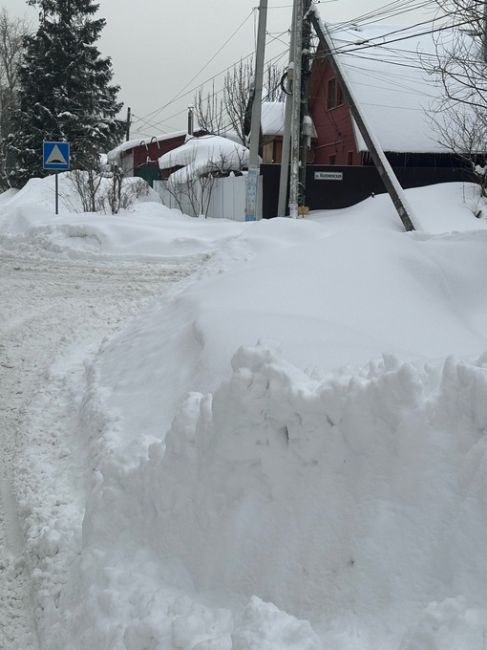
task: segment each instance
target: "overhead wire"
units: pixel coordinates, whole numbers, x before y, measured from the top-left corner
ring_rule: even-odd
[[[209,82],[217,78],[235,66],[239,62],[235,62],[223,70],[214,75],[197,86],[186,92],[184,92],[191,83],[216,57],[240,30],[243,26],[250,18],[254,12],[253,9],[213,56],[193,78],[185,85],[181,91],[168,102],[143,116],[146,119],[155,116],[180,99],[194,92],[200,87]],[[392,8],[396,8],[401,6],[401,13],[413,10],[418,6],[422,6],[426,4],[431,4],[435,0],[393,0],[382,7],[370,12],[365,13],[352,20],[337,24],[334,28],[338,29],[347,24],[355,24],[359,23],[361,19],[381,16]],[[245,60],[254,55],[253,51],[240,60]],[[185,108],[176,114],[175,116],[185,112]],[[279,40],[278,36],[272,40]],[[281,32],[282,35],[287,32]]]
[[[219,48],[215,53],[196,74],[192,77],[170,101],[165,106],[172,104],[184,95],[182,94],[204,70],[208,68],[209,66],[239,32],[255,12],[253,8],[251,11],[238,26]],[[144,117],[150,117],[153,113],[157,112],[157,108],[154,112],[149,113]]]
[[[169,102],[142,117],[146,118],[150,118],[173,104],[180,99],[195,92],[206,84],[216,79],[234,68],[240,61],[244,61],[251,58],[254,54],[254,50],[237,61],[226,67],[196,86],[185,92],[176,99]],[[287,50],[279,53],[267,61],[270,62],[285,55]],[[266,43],[268,45],[280,39],[274,36]],[[183,109],[174,115],[176,116],[185,111],[187,109]],[[223,92],[223,88],[218,91],[215,94]],[[279,35],[282,35],[287,32],[283,32]],[[170,120],[171,116],[165,119]]]
[[[280,60],[288,54],[287,50],[285,50],[265,61],[269,65],[272,63],[274,63]],[[231,131],[232,127],[232,123],[228,123],[219,129],[219,133],[227,133]],[[264,101],[269,98],[276,89],[278,85],[278,83],[275,88],[269,90],[263,100]],[[221,95],[224,91],[224,87],[214,93],[214,96]],[[185,111],[187,109],[184,109],[172,117],[174,117]]]
[[[435,0],[394,0],[376,9],[362,14],[352,19],[333,24],[330,28],[331,34],[336,33],[344,29],[348,26],[365,26],[371,21],[383,20],[435,5]],[[188,87],[211,63],[251,17],[252,11],[198,73],[183,87],[179,93],[168,102],[143,116],[136,118],[155,129],[187,111],[183,109],[164,119],[149,122],[148,118],[154,117],[179,100],[188,95],[232,69],[239,61],[235,62],[186,92]],[[384,41],[384,38],[409,31],[421,25],[433,23],[439,19],[432,18],[429,20],[420,22],[415,25],[396,29],[376,37],[369,38],[366,44],[351,47],[352,43],[348,43],[336,49],[337,53],[358,57],[357,52],[374,47],[378,47],[386,49],[389,44],[398,42],[423,35],[440,31],[467,24],[469,20],[415,34],[411,34]],[[287,30],[269,40],[268,44],[274,41],[284,42],[280,37],[285,34]],[[253,56],[253,51],[239,60],[243,61]],[[293,5],[281,5],[273,8],[286,8]],[[417,67],[404,62],[403,67]],[[383,39],[381,43],[369,42],[379,39]],[[215,95],[222,93],[223,89],[216,91]],[[400,63],[391,61],[391,65]],[[371,58],[361,55],[363,59]],[[283,56],[285,52],[277,56]],[[325,4],[319,2],[315,4]]]

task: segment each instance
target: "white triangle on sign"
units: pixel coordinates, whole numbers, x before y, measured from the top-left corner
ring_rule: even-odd
[[[67,160],[63,155],[57,144],[53,148],[47,159],[46,164],[58,164],[67,165]]]

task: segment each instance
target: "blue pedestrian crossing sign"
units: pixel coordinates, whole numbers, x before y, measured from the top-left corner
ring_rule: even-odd
[[[70,169],[70,143],[66,142],[43,141],[43,170],[50,170],[65,171]]]

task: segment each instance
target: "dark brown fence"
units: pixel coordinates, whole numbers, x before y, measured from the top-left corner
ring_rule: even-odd
[[[326,166],[310,165],[307,169],[307,180],[306,203],[311,210],[322,209],[332,209],[348,207],[357,203],[374,194],[380,194],[386,191],[379,174],[375,167],[369,166],[360,167],[356,166]],[[404,189],[439,183],[459,181],[475,182],[475,178],[470,170],[464,168],[432,167],[403,167],[395,169],[395,173]],[[261,165],[263,180],[263,216],[268,219],[277,215],[278,202],[280,165],[272,164]]]

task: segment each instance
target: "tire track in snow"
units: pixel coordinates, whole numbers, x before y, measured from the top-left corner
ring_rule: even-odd
[[[83,506],[78,449],[79,442],[73,439],[76,427],[71,400],[77,400],[76,388],[82,380],[85,361],[94,355],[103,339],[112,334],[132,315],[167,286],[187,276],[201,263],[201,259],[153,261],[141,259],[96,258],[67,260],[18,256],[12,251],[0,256],[0,435],[0,650],[36,650],[42,647],[37,634],[39,628],[42,641],[42,613],[45,607],[55,607],[70,560],[77,548],[66,548],[69,543],[74,545],[80,530]]]

